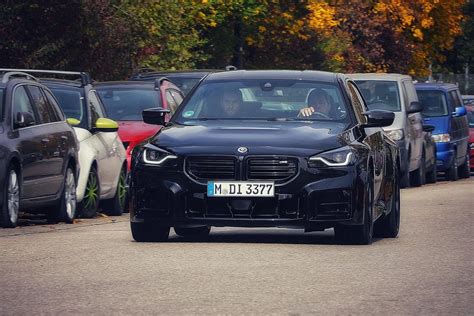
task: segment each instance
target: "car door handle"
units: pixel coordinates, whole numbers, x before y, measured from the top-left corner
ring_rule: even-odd
[[[60,139],[64,141],[68,140],[68,137],[63,135],[64,136],[59,137],[62,138]]]
[[[47,144],[51,141],[47,138],[43,138],[42,140],[41,138],[41,143],[43,144]]]

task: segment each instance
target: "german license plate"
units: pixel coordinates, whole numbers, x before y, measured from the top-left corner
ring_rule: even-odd
[[[207,185],[207,196],[212,197],[273,197],[274,195],[275,186],[273,182],[235,182],[213,181],[209,181]]]

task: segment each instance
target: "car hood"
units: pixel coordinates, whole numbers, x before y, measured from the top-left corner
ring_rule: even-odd
[[[431,125],[435,126],[435,130],[431,133],[434,134],[444,134],[449,132],[449,116],[442,116],[440,117],[425,117],[424,120],[424,124],[427,125]]]
[[[119,131],[118,129],[119,136],[123,142],[132,142],[141,141],[156,134],[161,128],[162,126],[153,125],[147,124],[142,121],[118,121],[119,127]]]
[[[347,124],[340,123],[315,121],[316,122],[252,122],[246,121],[232,122],[213,121],[190,125],[172,125],[161,130],[150,143],[171,151],[176,154],[238,154],[238,147],[246,147],[249,154],[261,154],[311,155],[326,150],[342,147],[347,144],[348,132],[343,133],[343,136],[339,136],[344,130]]]

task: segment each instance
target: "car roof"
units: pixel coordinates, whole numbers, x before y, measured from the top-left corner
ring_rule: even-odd
[[[154,81],[140,81],[134,80],[136,81],[111,81],[99,82],[95,82],[94,85],[96,88],[113,87],[139,87],[150,88],[154,89],[155,85]]]
[[[309,70],[298,71],[296,70],[236,70],[234,71],[229,71],[213,73],[210,74],[203,80],[208,81],[235,80],[249,79],[280,80],[290,79],[297,80],[308,80],[328,82],[333,83],[337,81],[337,78],[340,74],[329,72]]]
[[[346,74],[346,76],[354,80],[363,80],[361,79],[370,80],[379,80],[398,81],[406,79],[411,80],[413,79],[408,75],[401,74],[395,73],[354,73],[350,74]]]
[[[454,85],[456,84],[446,83],[416,83],[415,85],[416,89],[423,90],[451,90],[458,89],[458,86]]]

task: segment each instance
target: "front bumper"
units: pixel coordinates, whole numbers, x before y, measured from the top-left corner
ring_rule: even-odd
[[[437,170],[440,171],[446,171],[453,163],[454,158],[455,156],[455,152],[454,148],[452,144],[447,142],[437,142],[436,145],[437,152],[436,157],[436,162]]]
[[[201,225],[212,226],[261,227],[286,227],[305,228],[309,230],[316,230],[332,227],[339,223],[348,224],[362,224],[363,219],[362,211],[356,206],[362,204],[364,184],[360,178],[357,166],[319,170],[301,170],[296,177],[289,182],[275,187],[275,196],[271,198],[250,198],[208,197],[206,184],[198,183],[192,180],[182,171],[172,172],[145,165],[137,165],[132,174],[131,179],[130,196],[132,200],[132,206],[130,216],[132,222],[152,221],[159,225],[168,226],[197,226]]]

